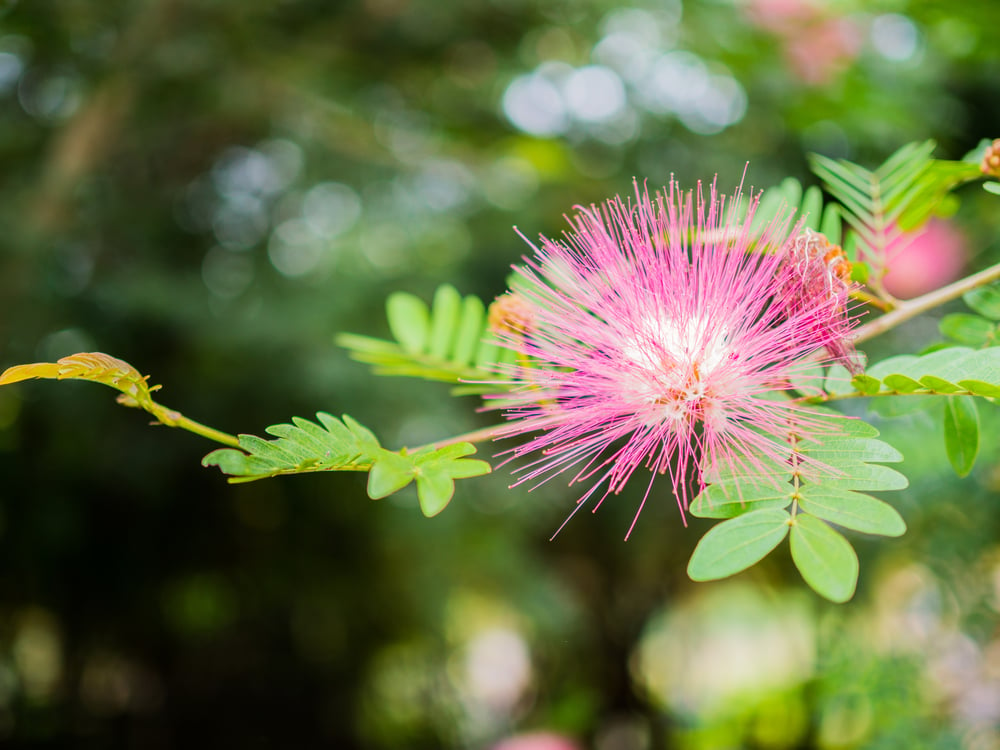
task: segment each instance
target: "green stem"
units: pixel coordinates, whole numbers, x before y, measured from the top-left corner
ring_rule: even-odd
[[[961,296],[974,289],[1000,279],[1000,262],[984,270],[917,298],[906,301],[900,301],[895,309],[858,328],[854,336],[854,342],[858,343],[875,337],[924,312]]]
[[[239,447],[239,441],[237,437],[202,424],[187,417],[156,402],[152,402],[146,410],[157,418],[159,422],[167,426],[180,428],[214,441],[233,447]]]

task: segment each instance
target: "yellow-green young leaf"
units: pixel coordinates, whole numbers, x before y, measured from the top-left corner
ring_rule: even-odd
[[[802,185],[796,178],[788,177],[783,180],[779,187],[787,202],[788,206],[793,207],[799,206],[802,200]]]
[[[850,382],[858,392],[868,395],[873,395],[879,392],[882,383],[878,379],[866,374],[860,374],[853,377]]]
[[[981,346],[995,337],[996,331],[996,325],[991,321],[979,316],[965,313],[955,313],[944,316],[939,323],[939,330],[942,335],[960,343],[972,346]]]
[[[421,509],[425,516],[431,517],[441,512],[451,500],[454,492],[454,479],[469,478],[486,474],[492,470],[486,461],[464,458],[476,452],[475,446],[467,441],[450,445],[431,451],[423,451],[414,455],[418,493]]]
[[[963,295],[963,299],[970,308],[981,315],[995,321],[1000,320],[1000,284],[993,284],[978,288]]]
[[[154,405],[150,393],[161,386],[148,386],[148,376],[143,376],[127,362],[100,352],[85,352],[71,355],[60,359],[55,363],[37,363],[10,367],[0,375],[0,386],[34,378],[60,379],[80,379],[101,383],[121,391],[119,402],[127,406],[148,409]]]
[[[829,242],[835,245],[840,245],[842,240],[842,223],[838,207],[836,203],[828,203],[823,212],[820,227],[820,232],[827,238]]]
[[[485,305],[476,295],[467,295],[463,301],[461,312],[461,317],[456,335],[452,360],[461,365],[470,365],[477,351],[484,332],[485,320]]]
[[[407,486],[415,478],[416,470],[413,460],[409,457],[383,450],[370,469],[367,487],[367,493],[371,499],[380,499],[392,494]]]
[[[477,353],[475,363],[476,367],[483,370],[494,370],[498,361],[505,350],[498,344],[495,336],[491,333],[487,332],[481,340]]]
[[[905,375],[899,374],[891,374],[883,378],[883,383],[891,390],[906,394],[915,392],[921,390],[923,386],[916,380]]]
[[[696,581],[714,580],[732,575],[748,568],[770,553],[787,536],[789,515],[784,509],[770,508],[757,510],[720,523],[710,530],[698,543],[689,562],[687,571],[690,578]]]
[[[970,379],[958,381],[958,385],[976,395],[993,398],[1000,398],[1000,385],[984,382],[980,380]]]
[[[947,456],[957,475],[961,477],[967,476],[973,468],[979,449],[979,424],[978,411],[974,398],[970,396],[948,396],[945,402],[944,421],[944,437]]]
[[[433,517],[442,511],[449,503],[453,496],[455,487],[453,478],[443,471],[428,471],[418,474],[416,479],[419,503],[422,513],[427,517]]]
[[[397,292],[390,295],[386,304],[387,317],[390,329],[393,335],[406,351],[412,353],[421,353],[425,351],[430,333],[429,312],[426,304],[417,296],[402,292]]]
[[[848,236],[844,249],[850,259],[852,258],[852,263],[850,279],[861,284],[867,284],[869,278],[871,274],[869,264],[853,260],[857,257],[856,244],[856,235],[852,232]],[[852,247],[849,251],[848,247]]]
[[[819,485],[815,488],[805,487],[798,502],[803,511],[846,528],[865,533],[894,537],[900,536],[906,532],[905,522],[896,510],[884,502],[866,494],[844,490],[828,489]]]
[[[804,513],[798,513],[792,525],[790,535],[790,548],[793,561],[806,583],[818,593],[826,598],[839,603],[848,601],[854,594],[858,578],[859,566],[857,555],[848,540],[819,519]]]
[[[805,219],[807,227],[815,231],[820,231],[821,214],[822,206],[822,192],[820,188],[814,185],[808,188],[803,196],[799,213],[799,218]],[[826,238],[832,242],[834,241],[828,237]]]
[[[462,301],[461,295],[453,286],[447,284],[439,286],[435,293],[432,306],[431,325],[428,352],[435,357],[445,358],[450,355],[454,342]]]
[[[938,394],[952,394],[962,392],[964,389],[956,384],[934,375],[925,375],[919,379],[920,384],[926,388]]]
[[[448,445],[438,449],[422,451],[413,455],[415,464],[419,467],[446,471],[452,478],[469,478],[490,473],[491,467],[486,461],[464,458],[475,453],[476,447],[467,441]]]

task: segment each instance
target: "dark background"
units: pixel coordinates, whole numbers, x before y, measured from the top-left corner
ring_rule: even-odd
[[[262,433],[265,426],[321,411],[352,414],[394,448],[488,425],[489,418],[434,384],[373,378],[332,344],[338,330],[385,336],[383,300],[394,289],[429,296],[445,280],[488,300],[503,291],[509,267],[530,249],[513,232],[558,234],[571,207],[630,192],[634,176],[658,184],[713,179],[729,191],[750,161],[748,183],[765,188],[791,174],[810,184],[804,155],[812,150],[874,166],[908,140],[935,138],[942,157],[956,159],[1000,131],[1000,5],[990,0],[949,3],[662,0],[621,5],[597,0],[105,0],[0,2],[0,349],[3,367],[97,349],[126,359],[164,386],[159,400],[223,431]],[[420,515],[413,492],[373,503],[358,475],[311,475],[233,486],[198,462],[214,445],[114,405],[113,393],[94,384],[37,382],[0,389],[0,744],[7,746],[159,748],[190,747],[488,748],[509,735],[547,730],[520,749],[559,750],[557,737],[600,750],[659,748],[998,748],[1000,718],[1000,475],[989,449],[965,481],[949,472],[934,415],[917,414],[884,424],[885,435],[904,451],[912,488],[889,497],[911,527],[900,541],[854,538],[863,562],[858,594],[847,606],[828,605],[805,587],[784,552],[731,581],[693,585],[683,570],[705,522],[683,527],[670,494],[659,491],[627,544],[622,540],[640,496],[627,492],[547,541],[577,496],[555,481],[535,491],[508,490],[509,472],[461,482],[451,507],[431,521]],[[917,276],[938,280],[997,261],[997,200],[971,185],[954,220],[965,240],[931,243],[907,262]],[[937,337],[933,315],[870,345],[868,354],[914,350]]]

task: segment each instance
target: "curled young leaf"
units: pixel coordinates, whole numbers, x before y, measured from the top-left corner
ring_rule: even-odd
[[[148,376],[143,376],[129,363],[101,352],[86,352],[71,355],[60,359],[55,363],[38,363],[13,366],[4,371],[0,376],[0,386],[35,378],[60,379],[79,379],[102,383],[118,390],[123,394],[118,401],[125,405],[149,410],[152,403],[151,393],[161,386],[148,386]]]

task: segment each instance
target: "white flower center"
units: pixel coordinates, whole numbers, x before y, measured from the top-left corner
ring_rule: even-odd
[[[716,375],[720,367],[732,358],[727,326],[713,327],[706,316],[698,316],[682,321],[662,315],[644,317],[623,336],[620,351],[624,364],[622,388],[637,400],[657,407],[648,411],[650,421],[686,422],[692,416],[701,419],[719,410],[711,397],[720,384]]]

